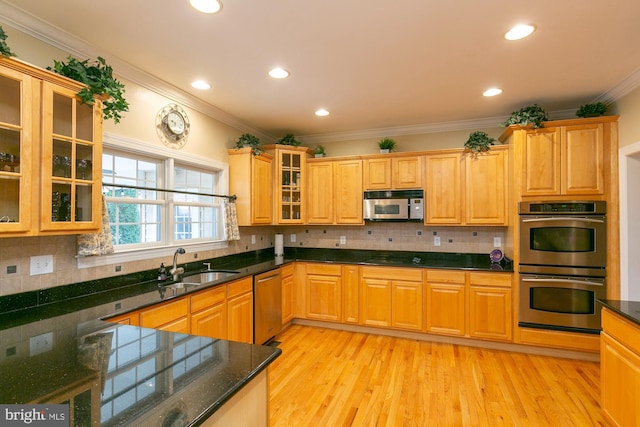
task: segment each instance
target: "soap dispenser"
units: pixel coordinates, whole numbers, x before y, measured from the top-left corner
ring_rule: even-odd
[[[163,282],[167,280],[167,273],[166,268],[163,263],[162,262],[158,272],[158,281],[159,281]]]

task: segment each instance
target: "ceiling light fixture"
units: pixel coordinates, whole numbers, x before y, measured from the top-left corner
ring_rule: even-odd
[[[315,112],[316,117],[317,116],[321,116],[322,117],[327,116],[331,113],[325,109],[320,109]]]
[[[191,6],[197,10],[203,13],[212,14],[218,12],[222,7],[222,3],[218,0],[190,0]]]
[[[288,77],[290,74],[288,71],[282,68],[277,67],[272,69],[269,72],[269,74],[272,78],[281,79]]]
[[[500,94],[504,91],[502,89],[498,88],[489,88],[483,92],[483,96],[488,97],[492,97]]]
[[[207,90],[211,88],[210,84],[203,80],[197,80],[191,83],[191,84],[193,88],[201,90]]]
[[[505,39],[510,40],[518,40],[526,37],[532,34],[537,28],[533,25],[523,24],[521,25],[517,25],[512,28],[504,35]]]

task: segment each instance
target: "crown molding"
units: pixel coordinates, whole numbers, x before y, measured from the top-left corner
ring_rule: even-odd
[[[616,101],[620,99],[635,89],[640,86],[640,67],[633,72],[612,88],[606,92],[595,99],[594,102],[598,102],[599,101],[607,103],[611,103]]]

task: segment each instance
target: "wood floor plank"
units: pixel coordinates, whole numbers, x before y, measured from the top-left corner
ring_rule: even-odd
[[[374,426],[416,426],[608,426],[600,412],[600,372],[598,363],[486,349],[298,325],[293,325],[277,337],[283,353],[270,367],[270,421],[272,427],[341,426],[347,427]]]

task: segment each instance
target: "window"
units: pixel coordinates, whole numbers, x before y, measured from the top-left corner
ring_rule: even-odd
[[[222,199],[210,194],[219,194],[220,170],[181,162],[172,158],[155,158],[145,155],[105,148],[103,155],[103,193],[106,198],[112,237],[116,251],[169,246],[176,244],[218,241],[223,239],[222,218]],[[162,189],[175,191],[156,191]]]

